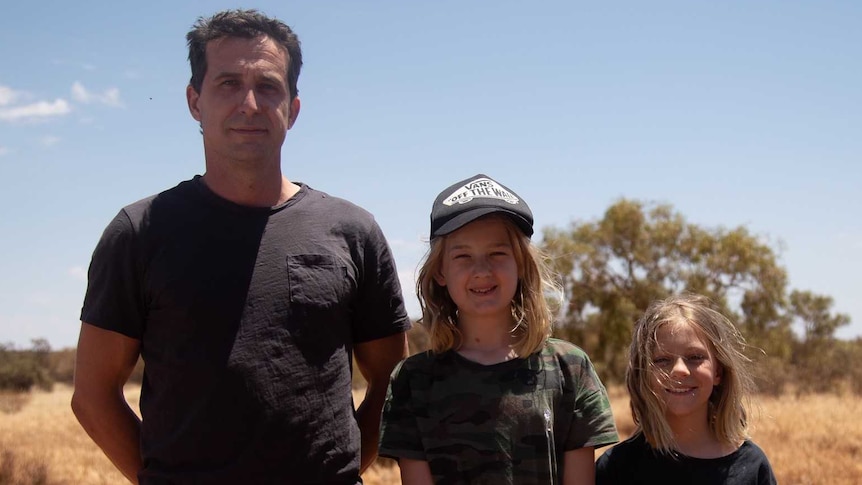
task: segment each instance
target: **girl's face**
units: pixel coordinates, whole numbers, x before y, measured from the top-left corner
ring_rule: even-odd
[[[495,217],[485,217],[470,223],[447,236],[444,242],[441,268],[435,279],[439,285],[446,287],[451,298],[458,308],[459,322],[463,323],[482,319],[508,323],[512,321],[511,306],[518,284],[518,270],[509,233],[503,221]]]
[[[686,322],[663,324],[656,332],[656,343],[653,352],[651,378],[651,388],[666,405],[666,416],[669,421],[692,418],[705,422],[708,414],[708,401],[714,387],[721,382],[721,368],[710,349],[707,341],[700,336],[692,325]]]

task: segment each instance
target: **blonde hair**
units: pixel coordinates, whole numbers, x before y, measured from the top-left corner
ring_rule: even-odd
[[[512,313],[516,323],[514,350],[522,357],[532,354],[541,348],[551,333],[553,314],[546,292],[562,295],[559,284],[555,281],[542,253],[532,244],[530,240],[508,217],[493,214],[483,217],[494,217],[504,224],[511,243],[518,270],[519,279],[515,297],[512,302]],[[416,287],[416,291],[422,313],[421,324],[429,331],[432,349],[436,354],[461,347],[461,333],[458,328],[457,306],[451,298],[446,287],[438,284],[434,277],[441,271],[447,235],[432,238],[429,250],[419,271]]]
[[[638,432],[642,432],[650,446],[664,453],[669,453],[677,447],[675,437],[665,418],[664,402],[651,387],[651,379],[655,379],[653,357],[656,346],[656,333],[663,325],[688,324],[707,343],[722,372],[720,384],[715,387],[709,399],[708,423],[710,431],[719,442],[735,446],[748,437],[748,414],[750,407],[750,396],[754,388],[753,380],[747,366],[751,361],[744,354],[745,340],[733,323],[716,309],[707,297],[691,294],[684,294],[653,303],[635,325],[626,375],[626,383],[630,397],[632,416]]]

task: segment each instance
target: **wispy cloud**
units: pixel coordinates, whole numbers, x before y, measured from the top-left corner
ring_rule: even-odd
[[[3,156],[10,152],[8,148],[4,146],[0,146],[0,156]]]
[[[0,121],[8,121],[10,122],[36,120],[66,115],[71,112],[71,107],[68,102],[63,99],[58,98],[52,102],[42,101],[30,104],[0,109]]]
[[[76,101],[82,103],[99,103],[113,107],[122,107],[123,103],[120,99],[119,89],[115,88],[109,88],[101,93],[88,91],[80,82],[76,81],[72,86],[72,98]]]
[[[74,266],[67,269],[67,274],[77,281],[81,281],[86,282],[87,280],[87,269],[82,266]]]
[[[8,105],[14,102],[20,97],[22,93],[16,91],[6,86],[0,85],[0,106]]]
[[[48,135],[43,137],[39,140],[41,145],[48,147],[54,146],[54,145],[58,144],[61,140],[62,139],[56,136]]]

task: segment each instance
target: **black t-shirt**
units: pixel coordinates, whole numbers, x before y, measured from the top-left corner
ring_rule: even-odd
[[[722,457],[711,459],[694,458],[678,454],[671,456],[657,452],[646,441],[642,433],[637,433],[632,437],[607,450],[598,460],[596,466],[596,485],[650,485],[658,483],[665,485],[775,485],[777,482],[767,458],[761,449],[748,439],[735,452]]]
[[[139,474],[143,483],[358,483],[360,438],[351,397],[351,345],[388,336],[409,328],[394,262],[385,239],[371,215],[355,205],[302,185],[298,194],[276,208],[248,208],[217,197],[197,177],[160,194],[125,207],[107,227],[93,255],[81,320],[140,340],[145,369],[141,398],[143,471]]]

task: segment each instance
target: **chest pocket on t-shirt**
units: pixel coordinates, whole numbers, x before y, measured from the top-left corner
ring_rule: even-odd
[[[295,338],[317,346],[339,345],[349,341],[350,330],[349,311],[353,285],[346,265],[331,255],[307,254],[287,256],[287,268],[290,300],[289,309],[291,325]]]

